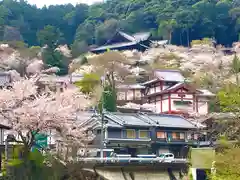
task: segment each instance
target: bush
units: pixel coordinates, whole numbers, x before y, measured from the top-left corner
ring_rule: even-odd
[[[23,49],[28,47],[28,45],[22,41],[6,41],[5,43],[9,45],[11,47],[15,49]]]
[[[201,40],[192,40],[191,45],[191,46],[198,45],[212,45],[212,42],[210,38],[204,38]]]
[[[81,41],[79,42],[74,42],[71,47],[73,57],[77,57],[87,52],[89,48],[87,43],[85,41]]]

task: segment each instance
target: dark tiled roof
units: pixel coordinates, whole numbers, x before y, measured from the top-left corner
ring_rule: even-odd
[[[92,52],[97,51],[99,51],[109,49],[115,49],[123,47],[128,47],[138,44],[139,42],[148,40],[150,38],[151,34],[150,32],[146,32],[138,33],[131,35],[128,34],[124,32],[120,31],[116,32],[119,34],[127,40],[130,42],[126,42],[116,43],[110,45],[106,44],[104,45],[91,50]]]
[[[148,81],[143,83],[143,85],[146,85],[154,83],[159,81],[159,80],[171,82],[184,82],[185,79],[181,72],[178,70],[163,70],[159,69],[161,70],[155,70],[154,73],[154,79]]]
[[[184,82],[185,79],[182,74],[179,70],[155,70],[155,72],[154,73],[157,78],[165,81],[180,82]]]
[[[139,126],[150,127],[152,126],[151,122],[148,122],[139,117],[138,114],[132,113],[109,113],[106,115],[109,119],[110,120],[114,120],[114,121],[119,123],[119,125],[124,126]]]
[[[104,116],[108,121],[107,126],[112,127],[117,127],[119,128],[127,126],[146,127],[165,127],[172,128],[170,127],[177,128],[194,129],[197,127],[184,118],[180,116],[174,115],[159,114],[147,113],[122,113],[116,112],[114,113],[108,113]]]
[[[108,49],[111,49],[125,47],[135,45],[138,43],[136,42],[125,42],[123,43],[118,43],[110,45],[101,46],[97,48],[93,49],[92,50],[92,51],[96,51]]]
[[[196,127],[196,126],[184,118],[180,116],[175,115],[157,114],[145,114],[141,117],[145,118],[150,119],[150,120],[155,122],[159,127],[169,127],[180,128],[195,129]]]
[[[106,126],[109,127],[119,128],[130,127],[144,127],[148,128],[153,127],[177,128],[188,129],[196,129],[197,127],[189,121],[183,117],[182,116],[174,115],[161,114],[147,113],[129,113],[111,112],[107,112],[106,111],[104,120],[106,120]],[[100,128],[101,126],[101,116],[99,115],[97,116],[92,116],[92,118],[87,120],[87,121],[83,124],[88,125],[94,124],[93,128]],[[90,114],[86,116],[90,117]]]

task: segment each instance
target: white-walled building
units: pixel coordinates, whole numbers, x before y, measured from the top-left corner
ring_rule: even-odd
[[[184,78],[180,71],[176,70],[156,70],[152,79],[140,85],[128,86],[124,89],[122,88],[118,88],[118,100],[121,100],[121,105],[124,100],[126,103],[130,101],[135,102],[138,97],[134,96],[135,92],[141,92],[141,101],[138,101],[139,104],[147,103],[151,104],[155,106],[155,112],[158,113],[176,114],[180,113],[197,113],[201,115],[205,115],[208,114],[209,104],[209,100],[216,95],[205,89],[197,89],[192,85],[190,83],[186,83]]]

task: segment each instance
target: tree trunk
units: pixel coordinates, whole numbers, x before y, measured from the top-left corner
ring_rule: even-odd
[[[239,80],[238,73],[235,74],[236,78],[236,83],[238,87],[239,85]]]
[[[189,28],[187,28],[187,39],[188,47],[190,47],[190,45],[189,38],[190,40],[189,35]]]
[[[172,31],[170,31],[169,36],[169,44],[171,44],[172,40]]]
[[[180,44],[182,47],[183,42],[182,44],[182,30],[180,33]]]

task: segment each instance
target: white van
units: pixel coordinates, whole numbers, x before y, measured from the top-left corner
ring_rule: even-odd
[[[160,162],[170,162],[174,161],[174,155],[171,153],[163,153],[159,155],[160,156],[156,158],[158,158]]]

